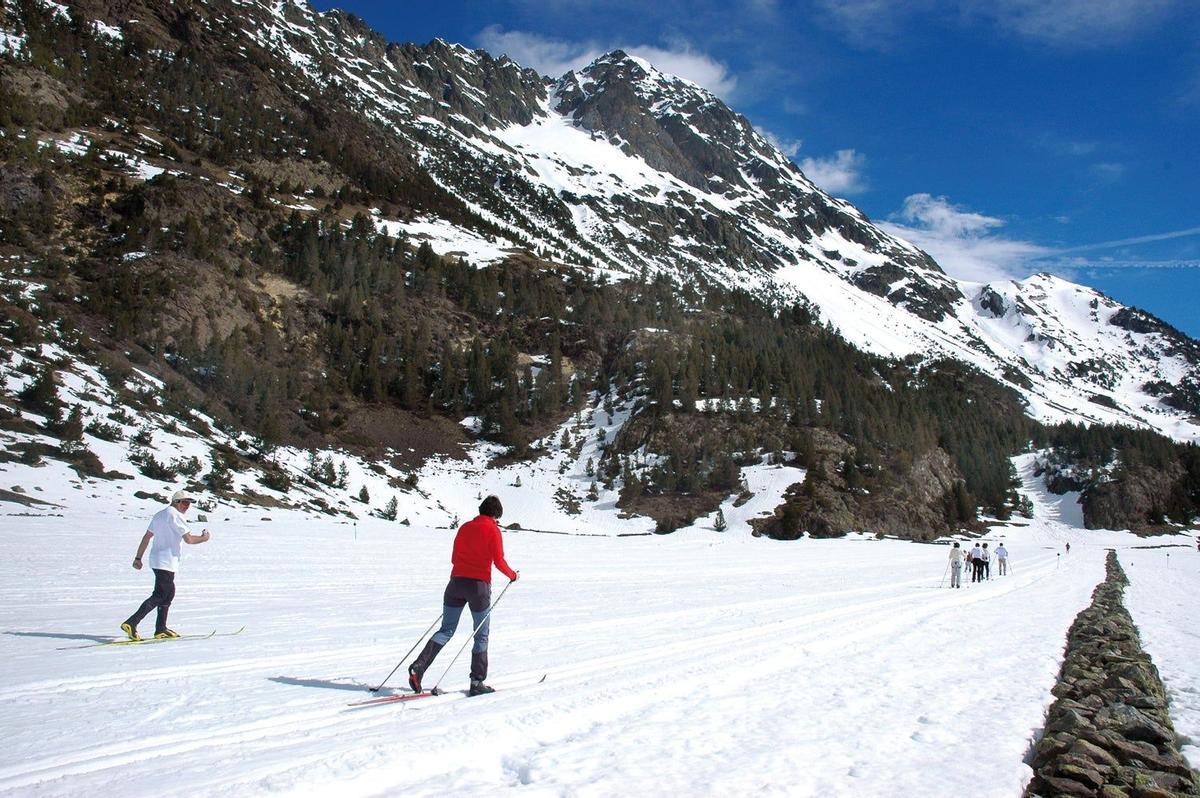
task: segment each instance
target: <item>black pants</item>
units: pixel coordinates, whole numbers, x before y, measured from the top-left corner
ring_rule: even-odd
[[[984,564],[982,560],[977,559],[973,561],[973,565],[972,582],[976,582],[983,581],[984,577]]]
[[[175,595],[174,572],[162,569],[154,569],[155,583],[153,592],[127,621],[134,628],[153,610],[157,609],[155,629],[156,634],[163,631],[167,628],[167,617],[170,605]]]

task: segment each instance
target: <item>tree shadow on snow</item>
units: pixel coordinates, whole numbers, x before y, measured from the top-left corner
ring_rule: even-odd
[[[290,677],[279,676],[269,677],[270,681],[291,686],[312,687],[360,692],[369,689],[368,685],[361,683],[355,683],[333,680],[305,679]]]
[[[102,635],[73,633],[49,632],[5,631],[4,634],[18,636],[72,640],[80,640],[98,642],[109,642],[114,639],[114,635]]]

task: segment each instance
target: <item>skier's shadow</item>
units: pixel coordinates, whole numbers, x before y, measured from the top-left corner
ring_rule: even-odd
[[[304,679],[292,677],[279,676],[275,677],[269,677],[270,681],[291,686],[312,687],[360,692],[370,689],[368,685],[360,683],[349,683],[344,681],[311,679]]]
[[[16,636],[47,638],[70,640],[81,640],[99,642],[110,642],[114,639],[112,635],[102,635],[71,633],[46,632],[5,631],[4,634]]]

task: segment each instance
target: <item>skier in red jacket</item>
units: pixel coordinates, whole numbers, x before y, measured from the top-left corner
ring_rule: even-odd
[[[493,692],[493,688],[485,684],[488,670],[488,643],[492,564],[513,582],[519,578],[519,573],[511,568],[505,560],[501,532],[497,521],[504,510],[497,496],[489,496],[481,502],[478,516],[459,527],[453,546],[451,577],[445,590],[442,626],[430,639],[420,654],[409,667],[409,685],[415,692],[421,692],[421,678],[443,647],[454,635],[464,607],[469,605],[476,632],[472,652],[469,696]]]

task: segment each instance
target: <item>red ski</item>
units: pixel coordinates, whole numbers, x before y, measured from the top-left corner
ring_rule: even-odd
[[[425,691],[417,693],[410,693],[377,697],[372,698],[361,701],[348,703],[349,707],[362,707],[406,701],[421,698],[431,697],[436,694],[429,691]]]

